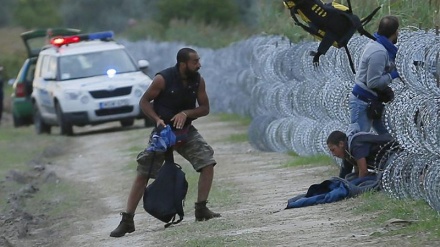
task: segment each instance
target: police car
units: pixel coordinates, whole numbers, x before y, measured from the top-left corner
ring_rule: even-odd
[[[94,125],[118,120],[123,127],[133,125],[136,118],[144,118],[146,127],[150,122],[142,112],[139,106],[139,101],[142,95],[151,83],[151,78],[144,74],[141,70],[149,66],[147,60],[138,60],[137,65],[124,46],[113,41],[113,31],[102,32],[61,37],[55,37],[50,40],[50,45],[42,49],[38,57],[33,83],[32,101],[33,105],[33,116],[36,133],[51,133],[51,126],[60,126],[61,135],[73,135],[73,126]]]

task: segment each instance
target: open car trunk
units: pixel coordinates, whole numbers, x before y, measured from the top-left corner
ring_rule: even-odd
[[[50,28],[46,29],[37,29],[25,32],[20,35],[25,45],[29,58],[33,57],[37,57],[42,48],[49,43],[50,38],[58,36],[70,35],[74,35],[80,33],[80,29],[64,28]]]

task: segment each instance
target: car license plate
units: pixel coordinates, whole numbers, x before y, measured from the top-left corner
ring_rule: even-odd
[[[99,104],[100,109],[115,108],[123,106],[125,106],[129,105],[129,100],[127,99],[122,99],[120,100],[109,101],[101,102]]]

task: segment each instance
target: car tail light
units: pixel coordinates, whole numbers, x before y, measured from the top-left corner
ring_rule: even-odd
[[[19,83],[16,85],[15,92],[15,96],[18,97],[26,97],[26,89],[24,84],[23,83]]]
[[[85,34],[70,36],[61,36],[55,37],[50,40],[50,43],[55,46],[60,47],[63,45],[65,45],[73,43],[77,43],[81,41],[92,40],[96,40],[98,39],[103,40],[107,40],[112,39],[114,35],[113,31],[107,31],[103,32],[99,32],[95,33]]]

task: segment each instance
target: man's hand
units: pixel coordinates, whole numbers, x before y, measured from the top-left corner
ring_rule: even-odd
[[[392,79],[394,79],[398,77],[400,77],[399,74],[396,69],[394,70],[390,73]]]
[[[171,120],[173,123],[173,127],[177,129],[182,129],[185,123],[187,118],[187,114],[183,111],[174,116]]]
[[[161,119],[158,119],[156,123],[156,127],[162,127],[162,128],[166,127],[166,126],[165,122]]]
[[[319,66],[319,58],[322,54],[318,52],[312,51],[310,51],[309,55],[312,56],[313,56],[313,65],[315,69]]]

